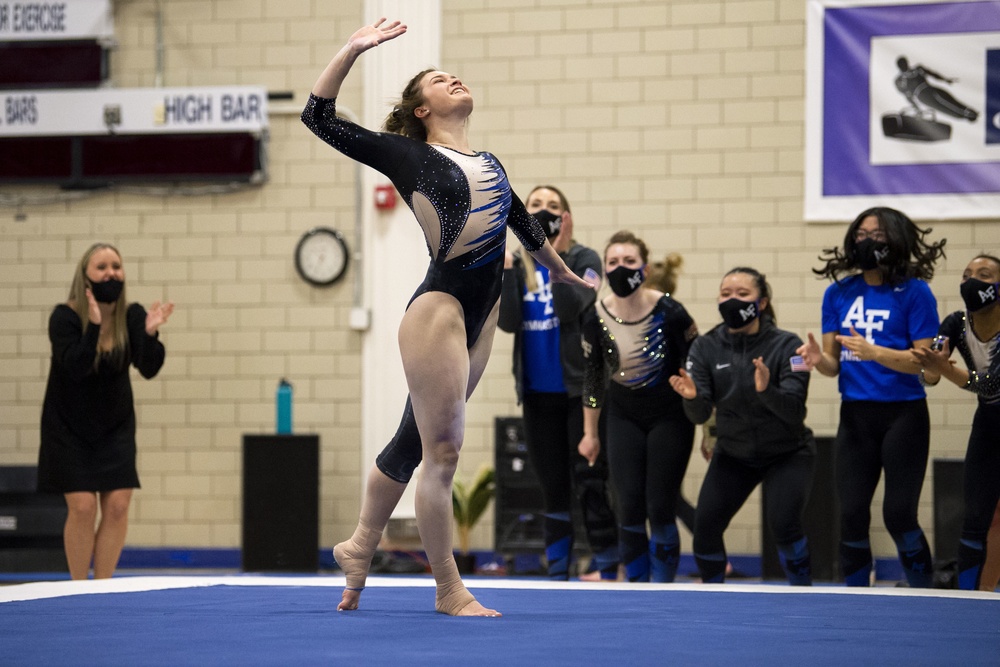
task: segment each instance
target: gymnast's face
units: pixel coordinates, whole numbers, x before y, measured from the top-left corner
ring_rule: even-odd
[[[473,99],[468,89],[457,76],[440,71],[433,71],[424,75],[421,85],[421,96],[424,103],[414,111],[417,117],[425,121],[431,115],[444,116],[459,114],[467,116],[473,110]]]

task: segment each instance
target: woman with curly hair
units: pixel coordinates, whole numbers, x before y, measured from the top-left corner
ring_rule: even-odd
[[[883,522],[894,540],[910,587],[931,587],[934,569],[929,546],[916,515],[929,453],[929,416],[919,367],[909,349],[930,345],[939,325],[936,301],[927,283],[933,277],[935,261],[944,255],[945,240],[931,244],[924,239],[931,230],[920,229],[904,214],[891,208],[875,207],[861,212],[847,229],[842,246],[823,251],[825,266],[813,272],[834,282],[825,291],[822,308],[822,348],[811,333],[798,352],[809,366],[830,377],[838,376],[842,400],[836,446],[836,481],[841,511],[841,565],[847,586],[869,586],[873,564],[869,535],[872,497],[884,469],[885,475]]]

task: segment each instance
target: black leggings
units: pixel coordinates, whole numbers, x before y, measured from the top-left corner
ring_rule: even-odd
[[[422,462],[422,442],[414,417],[410,397],[408,393],[401,420],[393,437],[376,458],[375,462],[380,471],[391,479],[404,484],[409,482],[415,469]]]
[[[620,524],[619,536],[621,555],[629,581],[673,581],[679,549],[675,517],[678,496],[693,446],[694,426],[686,417],[678,400],[656,410],[636,409],[620,400],[609,402],[607,410],[607,447]],[[652,532],[651,542],[646,533],[647,518]]]
[[[811,449],[804,447],[766,462],[752,463],[736,458],[716,448],[701,488],[697,503],[693,548],[702,579],[707,583],[719,583],[723,581],[727,559],[723,536],[731,521],[758,484],[763,484],[768,497],[766,519],[781,553],[786,572],[791,566],[808,568],[808,550],[804,540],[802,518],[812,484],[816,457]],[[792,583],[807,583],[811,580],[807,571],[800,579],[797,571],[788,575]]]
[[[929,549],[918,522],[918,505],[928,462],[930,425],[926,399],[896,402],[842,401],[837,439],[836,481],[841,511],[841,554],[845,580],[848,585],[866,585],[871,568],[871,553],[869,539],[872,499],[884,469],[885,475],[883,510],[884,524],[896,543],[904,569],[911,586],[928,586],[932,583],[933,567]]]
[[[959,587],[972,591],[978,588],[982,568],[987,556],[987,536],[997,503],[1000,499],[1000,404],[989,405],[980,403],[973,421],[964,468],[964,490],[965,512],[958,554]]]
[[[593,468],[577,451],[583,432],[583,410],[580,396],[571,397],[564,393],[529,393],[524,394],[523,409],[525,438],[529,456],[542,488],[546,515],[545,527],[547,551],[551,551],[555,543],[566,539],[566,553],[549,553],[550,561],[570,555],[573,539],[571,520],[574,495],[580,508],[590,548],[601,563],[602,568],[613,568],[617,574],[618,559],[616,552],[616,522],[610,503],[607,484],[608,474],[607,458],[604,451]],[[563,572],[549,571],[554,578]]]

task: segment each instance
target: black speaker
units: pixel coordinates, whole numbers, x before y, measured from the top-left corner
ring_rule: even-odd
[[[523,417],[496,417],[495,422],[495,468],[496,472],[495,511],[495,550],[502,554],[543,554],[545,550],[543,526],[544,514],[544,497],[540,481],[530,459],[524,435]],[[572,517],[575,535],[573,553],[579,556],[589,553],[589,544],[584,526],[582,511],[576,498],[575,491],[572,501]]]
[[[804,511],[803,526],[809,543],[813,581],[842,582],[839,564],[839,507],[835,484],[835,437],[816,437],[816,466],[810,495]],[[786,575],[781,565],[773,535],[766,521],[768,497],[765,489],[762,495],[761,538],[762,542],[762,575],[764,579],[785,579]]]
[[[495,511],[495,549],[501,553],[544,553],[543,514],[544,500],[540,484],[529,458],[524,436],[523,421],[521,417],[496,417],[495,422],[495,468],[496,472]]]
[[[242,567],[243,571],[291,571],[316,572],[319,566],[319,435],[243,435]]]
[[[45,494],[36,492],[37,476],[37,466],[0,466],[0,572],[68,572],[63,541],[63,530],[67,514],[65,499],[62,494]]]
[[[933,553],[935,560],[941,563],[957,559],[957,552],[964,516],[964,459],[947,459],[935,458],[933,462],[933,498],[934,520],[934,540]]]

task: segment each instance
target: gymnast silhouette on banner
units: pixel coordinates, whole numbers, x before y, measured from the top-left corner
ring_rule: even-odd
[[[886,114],[882,118],[883,134],[889,138],[929,142],[950,140],[952,127],[948,123],[937,120],[937,112],[956,118],[975,122],[980,114],[956,99],[948,90],[930,84],[927,78],[933,78],[948,84],[956,83],[956,79],[946,77],[922,65],[911,67],[906,57],[900,56],[896,62],[900,72],[895,79],[895,86],[906,98],[910,105],[899,112]]]

